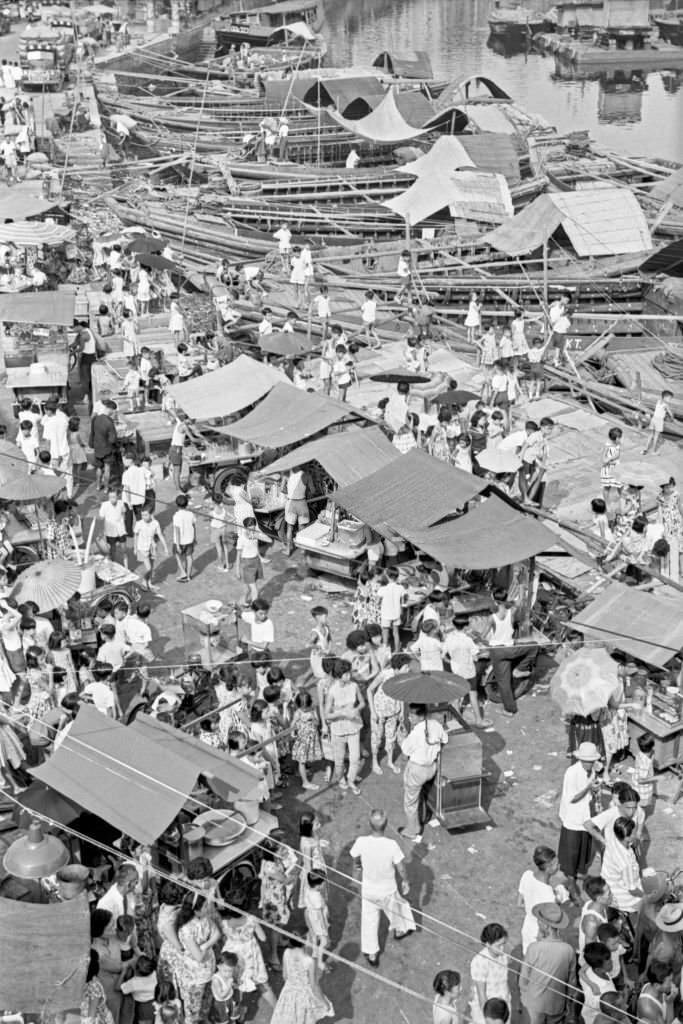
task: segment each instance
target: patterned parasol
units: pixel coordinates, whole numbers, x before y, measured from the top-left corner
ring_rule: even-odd
[[[47,561],[40,561],[30,566],[23,572],[14,585],[11,596],[19,603],[31,600],[37,604],[40,612],[48,611],[65,606],[67,602],[81,587],[82,571],[80,567],[73,563],[63,559],[55,559]]]
[[[606,707],[610,698],[618,686],[617,665],[604,648],[583,648],[562,662],[551,679],[551,697],[566,715],[587,715]]]

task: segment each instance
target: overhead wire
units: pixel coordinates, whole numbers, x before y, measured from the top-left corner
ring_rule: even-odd
[[[96,761],[72,749],[72,752],[90,764],[102,769],[102,758],[110,759],[119,769],[104,769],[123,781],[130,781],[121,776],[120,767],[125,768],[147,782],[154,783],[156,790],[162,788],[177,796],[188,799],[187,794],[141,770],[133,768],[106,751],[102,751],[81,739],[68,735],[69,742],[82,746],[99,757]],[[448,930],[480,948],[482,941],[459,928],[418,908],[410,908],[419,914],[422,920],[427,920]],[[289,844],[251,826],[251,831],[263,840],[268,840],[276,845],[286,848],[296,855],[294,848]],[[214,813],[224,813],[225,817],[232,817],[227,810],[214,807],[191,795],[189,799],[198,806]],[[327,870],[358,887],[358,879],[328,864]],[[561,993],[557,990],[557,994],[564,994],[565,988],[575,990],[580,996],[573,1001],[583,1003],[582,989],[567,982]],[[357,893],[341,882],[331,881],[331,885],[353,896]],[[427,931],[438,939],[444,939],[448,936],[422,924],[422,930]],[[542,976],[552,980],[559,980],[552,975],[533,965],[532,969]],[[460,946],[471,954],[477,950],[468,949],[462,942],[449,938],[448,941]],[[141,782],[135,783],[151,795],[155,795],[155,791]],[[520,966],[525,962],[509,953],[508,959]],[[54,726],[46,726],[57,735],[59,730]],[[28,813],[32,813],[31,808],[25,808]],[[7,707],[6,701],[0,701]],[[63,827],[57,822],[58,827]],[[173,875],[170,880],[175,880]]]

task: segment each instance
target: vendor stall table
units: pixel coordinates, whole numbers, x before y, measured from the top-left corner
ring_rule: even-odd
[[[162,445],[168,445],[172,436],[174,426],[169,420],[168,415],[160,410],[153,410],[144,412],[128,413],[125,417],[125,422],[129,423],[141,441],[146,454],[149,455],[151,446]]]
[[[628,711],[629,733],[632,741],[636,740],[639,736],[646,732],[651,734],[655,741],[653,756],[659,768],[666,768],[683,762],[683,718],[671,724],[657,716],[648,712],[643,708],[633,708]]]
[[[52,397],[65,398],[68,382],[68,358],[66,354],[50,353],[49,362],[35,362],[25,366],[7,367],[7,387],[13,390],[17,401],[27,397],[40,404]]]
[[[304,551],[306,564],[313,572],[327,572],[353,580],[364,559],[366,544],[350,547],[338,538],[333,542],[328,541],[331,526],[316,521],[307,526],[296,534],[295,545]]]
[[[199,654],[204,665],[208,666],[223,661],[219,651],[229,650],[229,639],[236,640],[236,631],[234,609],[230,606],[223,605],[220,601],[209,600],[203,602],[182,610],[181,614],[185,652],[188,658],[192,655]]]
[[[483,770],[483,750],[480,738],[458,714],[453,712],[454,716],[449,722],[449,742],[441,751],[437,774],[427,789],[425,797],[427,808],[449,829],[476,827],[489,824],[491,819],[482,805],[482,790],[485,774]]]

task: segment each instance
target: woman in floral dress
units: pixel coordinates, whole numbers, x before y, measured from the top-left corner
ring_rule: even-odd
[[[266,942],[266,936],[261,926],[255,918],[250,915],[229,910],[222,916],[221,927],[225,940],[222,951],[234,953],[239,958],[239,970],[238,987],[241,993],[249,993],[259,990],[270,1007],[273,1008],[275,1004],[275,997],[269,983],[268,974],[259,942]]]
[[[318,790],[319,786],[309,780],[307,772],[307,765],[320,761],[323,756],[320,739],[320,726],[317,713],[313,705],[313,699],[309,693],[303,691],[297,695],[295,700],[296,708],[291,725],[293,742],[291,752],[291,757],[298,765],[303,788],[309,790]]]
[[[262,860],[260,870],[260,886],[259,909],[266,922],[282,927],[288,923],[290,916],[290,901],[296,878],[297,860],[295,852],[285,845],[267,839],[261,844]],[[272,928],[269,933],[270,952],[269,961],[271,967],[280,968],[278,949],[279,933]]]
[[[185,1024],[199,1024],[206,1020],[209,1007],[210,993],[210,983],[216,964],[213,948],[220,936],[220,931],[211,918],[212,902],[204,897],[193,893],[187,893],[176,917],[177,935],[181,950],[176,963],[176,982],[183,1006]]]
[[[305,952],[303,938],[292,936],[289,941],[291,946],[285,952],[283,958],[283,967],[284,985],[281,991],[270,1024],[314,1024],[326,1017],[334,1016],[334,1007],[321,991],[317,981],[314,959]]]
[[[450,449],[448,441],[448,427],[452,418],[451,412],[446,408],[441,408],[438,415],[438,421],[434,427],[429,440],[428,449],[429,454],[442,461],[448,462],[450,458]]]
[[[308,888],[308,873],[314,871],[327,877],[327,867],[322,849],[328,845],[328,841],[321,838],[321,824],[319,818],[311,812],[304,812],[299,819],[299,829],[300,839],[299,848],[301,864],[300,863],[298,908],[305,908]]]
[[[99,956],[96,951],[91,949],[89,962],[86,975],[86,979],[82,995],[80,1010],[81,1024],[114,1024],[114,1018],[108,1007],[104,989],[99,979]]]
[[[353,600],[352,613],[352,622],[357,626],[364,626],[368,620],[368,602],[370,591],[370,574],[368,569],[364,567],[360,569],[357,578],[357,582]]]
[[[674,478],[670,477],[668,481],[660,486],[660,495],[658,496],[657,521],[662,524],[664,537],[670,546],[664,570],[671,580],[675,582],[680,582],[680,561],[681,543],[683,539],[683,515],[681,509],[681,500]]]

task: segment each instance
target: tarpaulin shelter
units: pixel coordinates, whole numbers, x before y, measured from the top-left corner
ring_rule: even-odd
[[[282,448],[300,442],[342,422],[368,418],[360,411],[344,403],[317,393],[303,391],[288,384],[279,383],[257,407],[238,421],[217,429],[222,433],[264,448]]]
[[[249,794],[258,781],[257,773],[249,767],[208,748],[204,751],[177,730],[168,731],[144,721],[139,725],[125,726],[102,714],[91,706],[82,705],[69,733],[60,746],[44,764],[32,770],[33,777],[144,845],[155,842],[177,815],[190,796],[200,774],[207,770],[228,787],[244,796]],[[245,782],[248,788],[245,795],[241,787]]]
[[[90,922],[89,905],[84,895],[76,899],[50,904],[36,903],[0,898],[0,1005],[13,1012],[31,1014],[39,1019],[80,1006],[90,952]]]
[[[427,52],[423,50],[415,50],[413,58],[399,57],[386,51],[379,54],[373,62],[373,67],[382,69],[387,73],[400,78],[419,79],[427,80],[434,78],[431,61]]]
[[[395,97],[396,105],[399,112],[406,122],[416,128],[422,128],[426,120],[433,116],[433,104],[418,88],[409,90],[397,90]]]
[[[434,164],[427,173],[422,173],[406,191],[382,204],[400,216],[410,225],[416,225],[446,206],[453,217],[487,223],[498,223],[513,215],[512,198],[505,178],[498,174],[490,174],[473,170],[451,171]]]
[[[50,224],[40,221],[33,221],[21,220],[0,226],[0,243],[11,243],[18,247],[49,245],[57,245],[75,239],[75,230],[69,226]]]
[[[461,516],[437,524],[427,529],[413,533],[407,539],[448,568],[459,568],[471,570],[482,570],[512,564],[529,558],[557,545],[558,537],[530,515],[523,514],[494,494]]]
[[[11,193],[0,200],[0,221],[4,222],[9,219],[13,221],[18,221],[41,215],[53,209],[60,204],[56,201],[45,199],[42,194],[36,194],[32,191],[23,192],[12,188]]]
[[[296,448],[263,469],[260,475],[267,475],[284,472],[311,461],[317,461],[334,481],[342,487],[368,476],[400,456],[397,450],[378,427],[348,429],[344,432],[327,435]]]
[[[138,714],[129,728],[144,739],[160,746],[165,752],[169,751],[190,760],[201,774],[212,779],[212,786],[228,803],[238,799],[258,799],[260,773],[240,758],[236,758],[218,749],[211,747],[185,732],[145,714]]]
[[[205,420],[232,415],[263,398],[277,384],[287,385],[283,373],[266,364],[257,361],[243,354],[235,360],[207,374],[171,386],[168,390],[176,405],[195,420]]]
[[[666,597],[648,593],[615,582],[611,584],[586,607],[573,618],[572,625],[583,634],[615,647],[651,665],[662,668],[683,649],[683,595],[672,590]]]
[[[429,151],[416,159],[403,165],[402,170],[419,177],[439,171],[443,172],[473,168],[482,171],[502,174],[510,185],[520,182],[519,158],[513,144],[508,135],[488,133],[484,135],[459,136],[445,135],[438,137]]]
[[[334,107],[339,116],[351,119],[363,118],[378,105],[385,96],[386,90],[378,78],[369,76],[358,77],[322,78],[309,85],[302,97],[305,103],[315,107]]]
[[[452,467],[420,450],[414,449],[396,459],[374,473],[335,492],[334,499],[337,505],[383,534],[397,533],[406,538],[457,512],[476,495],[488,486],[485,480]]]
[[[652,248],[652,240],[645,216],[635,196],[628,189],[607,187],[541,195],[516,216],[484,236],[481,241],[510,256],[528,254],[542,246],[561,225],[579,257],[645,252]]]
[[[69,326],[73,323],[75,310],[75,293],[66,291],[39,291],[5,294],[0,295],[0,322],[43,324]]]
[[[406,121],[398,108],[394,89],[390,88],[381,101],[370,113],[358,120],[352,120],[335,111],[327,111],[328,115],[334,122],[355,135],[374,142],[392,144],[410,140],[425,134],[427,130],[415,127]]]

